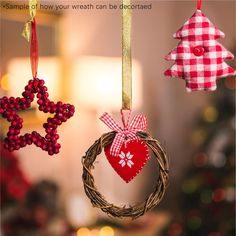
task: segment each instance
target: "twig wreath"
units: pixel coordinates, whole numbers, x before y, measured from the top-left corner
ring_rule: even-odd
[[[123,129],[106,111],[99,119],[108,126],[113,131],[102,135],[87,151],[84,157],[82,157],[83,171],[82,177],[84,185],[85,192],[94,207],[100,208],[102,211],[111,216],[120,218],[125,217],[137,218],[143,215],[149,210],[159,204],[163,197],[168,184],[169,174],[169,163],[165,152],[158,141],[145,132],[147,125],[147,119],[143,114],[136,115],[131,118],[132,98],[132,67],[131,44],[131,27],[132,13],[129,7],[122,8],[122,99],[121,118],[123,125]],[[127,183],[131,181],[143,168],[149,158],[149,149],[154,154],[159,166],[159,174],[154,185],[153,191],[143,202],[127,206],[118,206],[108,202],[105,198],[98,190],[95,185],[95,180],[92,174],[92,170],[94,167],[94,163],[97,157],[101,153],[103,149],[108,160],[112,167],[123,180]],[[122,0],[123,5],[130,5],[132,0]],[[128,116],[126,120],[124,111],[128,111]]]
[[[83,181],[86,194],[91,201],[93,206],[99,208],[103,211],[109,215],[116,217],[130,217],[134,219],[139,217],[145,214],[149,210],[156,206],[161,201],[163,197],[168,184],[169,175],[169,165],[167,157],[165,152],[162,148],[160,144],[157,140],[152,138],[148,133],[144,132],[137,132],[138,138],[145,142],[152,151],[159,165],[159,175],[154,185],[153,192],[148,196],[144,202],[128,207],[124,206],[120,207],[108,202],[103,196],[97,189],[95,185],[95,180],[93,176],[91,171],[94,167],[94,163],[97,157],[102,151],[105,147],[111,144],[115,138],[116,132],[113,131],[102,135],[88,150],[85,155],[82,159],[83,169]]]

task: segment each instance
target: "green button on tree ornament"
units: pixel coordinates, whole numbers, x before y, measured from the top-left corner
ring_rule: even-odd
[[[169,175],[168,176],[169,168],[168,160],[165,152],[158,141],[150,136],[146,131],[147,125],[147,121],[145,115],[137,115],[131,118],[132,77],[131,38],[131,25],[132,13],[129,7],[124,7],[122,11],[122,102],[121,117],[123,125],[123,128],[106,112],[99,118],[113,131],[102,135],[87,151],[84,157],[82,157],[83,171],[82,180],[83,178],[85,192],[94,207],[99,208],[106,213],[114,217],[126,217],[137,218],[143,215],[149,210],[159,204],[162,199],[167,187]],[[159,166],[158,176],[154,186],[153,192],[142,202],[129,207],[123,206],[116,206],[105,199],[95,186],[95,180],[92,174],[92,170],[97,157],[101,153],[103,149],[108,160],[112,167],[121,178],[127,183],[131,181],[140,172],[147,162],[149,158],[149,152],[153,154]],[[131,5],[131,0],[123,0],[123,5]],[[125,111],[128,111],[128,117],[125,121]]]

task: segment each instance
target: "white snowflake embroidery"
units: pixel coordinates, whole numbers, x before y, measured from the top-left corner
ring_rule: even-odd
[[[128,165],[131,169],[133,164],[134,165],[133,161],[131,160],[133,157],[133,156],[129,151],[126,155],[124,152],[121,152],[119,155],[119,156],[121,159],[119,162],[119,164],[123,167],[126,165]]]

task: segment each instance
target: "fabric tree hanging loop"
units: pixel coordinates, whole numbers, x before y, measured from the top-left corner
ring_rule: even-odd
[[[202,0],[198,0],[197,3],[197,10],[201,10],[201,8]]]

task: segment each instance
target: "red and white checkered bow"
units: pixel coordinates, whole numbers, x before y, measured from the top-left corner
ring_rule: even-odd
[[[143,115],[138,115],[134,116],[132,120],[122,129],[114,119],[106,112],[100,117],[100,120],[104,122],[109,128],[117,132],[117,133],[113,141],[110,151],[111,155],[116,156],[118,156],[121,148],[126,138],[130,140],[138,139],[137,135],[135,134],[139,131],[144,131],[147,127],[147,120],[145,116]]]

